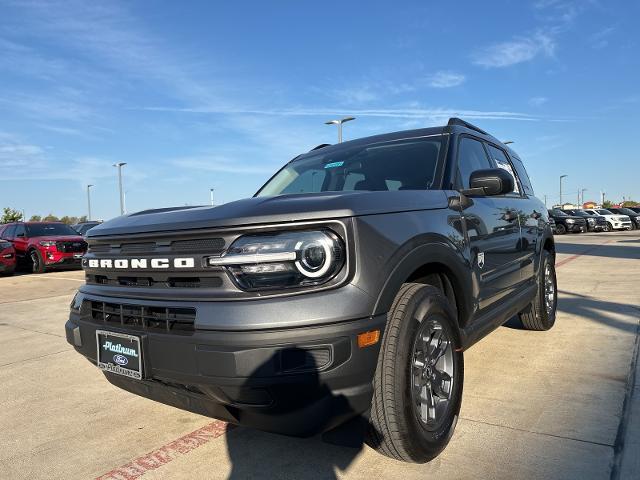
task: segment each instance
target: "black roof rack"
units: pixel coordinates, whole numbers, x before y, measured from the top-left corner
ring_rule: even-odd
[[[317,150],[331,145],[332,144],[320,144],[310,150],[311,151]]]
[[[487,132],[472,124],[461,119],[456,117],[451,117],[453,118],[450,118],[447,124],[449,126],[456,125],[465,127],[476,131],[485,135],[489,135]]]

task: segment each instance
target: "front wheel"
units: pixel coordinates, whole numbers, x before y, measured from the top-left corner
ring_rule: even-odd
[[[31,263],[33,273],[43,273],[45,270],[45,264],[41,254],[36,250],[32,250],[29,255]]]
[[[372,401],[370,426],[366,442],[378,452],[395,459],[408,462],[424,463],[436,457],[448,444],[456,425],[461,404],[464,367],[456,326],[456,316],[448,300],[438,288],[428,285],[410,283],[403,285],[396,297],[389,313],[374,380],[374,393]]]
[[[544,249],[543,251],[538,278],[537,292],[535,297],[529,306],[519,314],[522,323],[526,329],[542,331],[543,330],[549,330],[555,323],[557,304],[557,282],[553,255]]]
[[[566,227],[562,224],[558,223],[556,227],[556,233],[560,235],[566,234],[567,232],[567,231]]]
[[[607,229],[606,231],[608,232],[613,231],[613,225],[609,222],[607,222]]]

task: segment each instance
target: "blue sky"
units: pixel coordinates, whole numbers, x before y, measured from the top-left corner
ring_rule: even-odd
[[[524,157],[538,195],[557,202],[559,174],[569,174],[563,185],[569,199],[576,198],[578,188],[586,188],[585,199],[597,199],[602,189],[610,199],[640,198],[639,111],[640,105],[639,2],[558,0],[474,2],[166,2],[52,2],[0,0],[0,207],[8,205],[32,214],[85,215],[87,182],[92,184],[93,217],[108,219],[119,213],[115,162],[128,162],[124,170],[128,211],[160,206],[209,203],[209,188],[215,188],[217,203],[249,196],[284,162],[318,144],[335,142],[336,131],[322,122],[340,115],[352,114],[358,118],[345,126],[345,139],[391,131],[443,124],[452,114],[473,122],[504,140],[515,140],[514,148]]]

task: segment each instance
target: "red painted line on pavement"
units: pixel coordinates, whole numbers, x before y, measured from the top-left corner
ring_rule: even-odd
[[[203,445],[221,436],[234,426],[220,420],[216,420],[211,423],[203,427],[166,444],[152,451],[106,473],[96,478],[96,480],[134,480],[139,478],[148,472],[159,468]]]
[[[582,252],[578,254],[576,254],[564,259],[561,261],[556,263],[555,266],[557,268],[578,258],[606,244],[610,243],[614,241],[613,238],[602,243],[586,249]]]

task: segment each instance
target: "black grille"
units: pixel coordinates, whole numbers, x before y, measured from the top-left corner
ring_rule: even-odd
[[[123,244],[121,247],[121,253],[134,253],[154,251],[157,245],[153,242],[149,242],[147,243],[137,243]]]
[[[83,305],[83,312],[94,321],[106,324],[125,326],[143,330],[171,333],[189,333],[195,330],[194,326],[196,313],[195,308],[183,308],[148,306],[113,303],[87,300]]]
[[[86,274],[86,280],[88,284],[108,285],[134,287],[161,288],[220,288],[223,284],[222,278],[217,276],[211,277],[170,277],[165,280],[156,280],[152,277],[126,276],[120,276],[113,278],[103,275],[98,275]]]
[[[56,241],[56,247],[59,252],[68,253],[84,253],[87,248],[87,243],[83,241]]]
[[[224,249],[225,241],[223,238],[211,238],[207,239],[201,239],[178,241],[171,242],[171,250],[179,252],[186,251],[205,251],[208,253],[215,253],[220,252]]]
[[[220,237],[215,237],[211,238],[205,238],[185,240],[177,240],[169,243],[161,242],[141,242],[121,243],[118,251],[117,244],[113,245],[104,243],[93,244],[89,246],[89,252],[94,253],[148,254],[174,252],[200,252],[214,254],[222,253],[226,244],[225,239]]]

